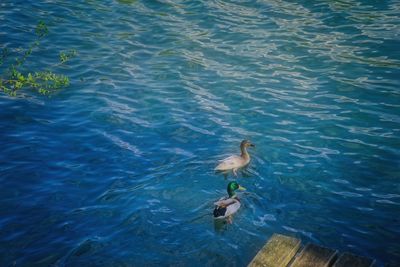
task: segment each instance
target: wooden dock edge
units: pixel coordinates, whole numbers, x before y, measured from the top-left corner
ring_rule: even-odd
[[[273,234],[273,235],[260,251],[257,254],[247,267],[256,267],[283,266],[287,266],[288,264],[296,254],[299,249],[301,245],[301,240],[291,237],[278,234]]]
[[[340,254],[337,250],[332,249],[312,244],[308,244],[303,248],[301,248],[301,240],[296,238],[274,233],[268,241],[259,251],[248,265],[248,267],[349,267],[371,267],[375,266],[375,260],[369,258],[356,255],[346,252]]]
[[[338,251],[324,247],[319,246],[312,244],[307,244],[301,252],[294,259],[290,266],[293,267],[310,267],[314,266],[323,267],[327,267],[331,266],[337,257]]]

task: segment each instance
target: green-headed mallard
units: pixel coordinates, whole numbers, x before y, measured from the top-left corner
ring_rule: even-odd
[[[214,212],[213,210],[214,219],[227,219],[230,224],[231,222],[231,216],[238,211],[241,205],[240,200],[237,196],[235,192],[237,190],[247,190],[243,187],[241,186],[236,182],[234,181],[229,183],[227,187],[228,197],[224,197],[220,199],[216,202],[214,203],[215,207]]]
[[[221,171],[223,172],[232,170],[235,176],[237,176],[237,170],[247,165],[250,161],[250,156],[248,152],[247,151],[247,147],[254,147],[255,145],[251,143],[251,142],[247,140],[243,140],[240,145],[241,152],[241,156],[235,155],[233,155],[229,157],[222,160],[215,168],[216,171]]]

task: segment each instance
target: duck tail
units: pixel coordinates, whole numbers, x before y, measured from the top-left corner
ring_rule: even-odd
[[[223,217],[225,214],[227,209],[225,206],[224,208],[220,207],[216,207],[213,212],[214,218]]]

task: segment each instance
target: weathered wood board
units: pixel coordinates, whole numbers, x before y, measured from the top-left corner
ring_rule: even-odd
[[[263,248],[261,249],[247,267],[286,267],[291,260],[300,248],[301,242],[299,239],[278,234],[274,234]]]
[[[334,263],[333,267],[346,267],[350,266],[355,267],[371,267],[373,266],[375,261],[372,259],[355,255],[350,253],[344,252],[346,253],[341,254],[337,261]]]
[[[376,261],[373,259],[356,255],[346,252],[343,253],[338,256],[337,250],[331,249],[313,244],[309,244],[299,251],[302,242],[296,238],[278,234],[274,234],[270,239],[251,261],[248,267],[328,267],[376,267]],[[386,267],[398,266],[396,265],[387,265]]]
[[[290,267],[327,267],[331,265],[335,259],[338,251],[323,247],[312,244],[308,244],[300,253],[294,260]]]

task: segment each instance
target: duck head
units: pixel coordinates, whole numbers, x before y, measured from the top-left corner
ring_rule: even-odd
[[[253,145],[249,140],[243,140],[241,143],[240,147],[243,148],[251,147],[255,147],[254,143]]]
[[[235,181],[231,182],[230,181],[227,187],[227,191],[230,198],[231,197],[235,196],[235,191],[238,190],[246,190],[245,188],[241,186]]]

